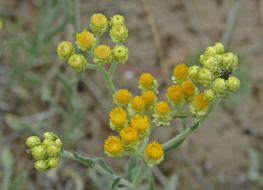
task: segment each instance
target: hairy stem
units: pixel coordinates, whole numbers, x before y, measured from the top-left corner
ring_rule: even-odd
[[[90,159],[90,162],[94,162],[95,164],[92,168],[93,169],[97,172],[109,178],[114,181],[115,179],[120,178],[120,177],[114,174],[109,173],[106,169],[99,165],[99,164],[95,163],[95,160],[94,159]],[[87,166],[88,166],[86,162],[75,157],[73,153],[69,151],[65,150],[64,149],[61,155],[66,158],[73,159],[71,160],[77,161]],[[121,184],[131,189],[136,189],[136,187],[131,183],[127,180],[123,178],[121,178],[120,183]],[[84,157],[80,155],[76,153],[79,157]],[[88,157],[87,159],[89,159]]]

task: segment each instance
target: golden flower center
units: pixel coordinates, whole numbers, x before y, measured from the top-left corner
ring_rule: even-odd
[[[117,102],[123,104],[128,103],[129,99],[130,101],[131,95],[128,90],[124,89],[121,89],[117,91],[114,96]]]
[[[91,18],[91,23],[95,25],[96,26],[100,27],[104,27],[107,23],[107,19],[103,14],[99,13],[97,14],[93,14],[93,16]]]
[[[111,51],[109,47],[105,45],[100,45],[95,49],[94,53],[97,58],[102,59],[108,59],[111,53]]]
[[[104,143],[104,147],[105,151],[109,152],[107,153],[115,154],[119,153],[122,149],[122,144],[119,138],[115,136],[111,136],[107,138]]]
[[[149,143],[146,148],[145,151],[146,155],[151,158],[154,159],[158,159],[162,157],[163,155],[163,149],[161,145],[157,142],[154,141],[154,142]]]
[[[170,108],[168,104],[165,102],[158,102],[156,105],[155,109],[157,113],[161,114],[162,115],[168,114],[170,112]]]
[[[181,63],[177,65],[174,69],[174,76],[179,79],[185,79],[187,77],[188,73],[188,67],[183,63]]]
[[[178,101],[181,100],[182,96],[183,98],[183,91],[181,86],[177,85],[173,85],[169,87],[167,91],[167,95],[170,99],[174,101]]]
[[[196,95],[194,99],[194,104],[200,108],[205,108],[209,105],[209,101],[205,100],[204,95],[205,94],[201,93],[197,95]]]
[[[137,114],[135,114],[131,119],[131,127],[132,127],[139,131],[143,131],[147,129],[149,126],[148,118],[145,114],[144,116]]]
[[[76,36],[77,43],[79,46],[90,47],[92,44],[94,40],[94,38],[93,34],[92,34],[85,29],[80,33],[77,33]]]
[[[154,92],[152,91],[145,91],[141,96],[144,101],[146,104],[150,104],[154,103],[155,99],[156,101],[156,96]]]
[[[140,76],[139,80],[139,84],[142,86],[148,87],[152,85],[153,83],[154,78],[153,77],[150,73],[144,73]]]
[[[127,118],[127,114],[126,113],[122,108],[117,108],[117,107],[113,109],[110,113],[110,118],[111,122],[115,124],[116,125],[120,125],[124,124]]]
[[[126,127],[128,128],[123,128],[120,132],[120,136],[123,141],[123,142],[128,143],[135,142],[138,138],[138,134],[136,130],[137,129],[135,129],[131,127]]]
[[[194,86],[193,82],[189,81],[186,81],[182,83],[182,86],[181,84],[184,94],[185,94],[189,96],[194,94],[195,92],[195,84]]]
[[[140,111],[144,109],[145,103],[141,97],[137,96],[135,96],[132,100],[131,104],[133,109],[137,111]]]

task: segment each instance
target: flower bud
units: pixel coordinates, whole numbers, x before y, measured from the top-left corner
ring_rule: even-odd
[[[41,171],[47,171],[48,169],[48,165],[46,161],[47,160],[39,160],[35,162],[34,166],[36,170]]]
[[[58,166],[59,162],[59,159],[56,157],[51,157],[47,159],[47,162],[49,169],[52,169]]]
[[[110,25],[111,27],[115,25],[124,25],[125,24],[125,20],[123,16],[119,14],[115,14],[117,15],[112,16],[110,20]]]
[[[57,146],[53,145],[49,146],[47,148],[47,155],[50,157],[54,157],[58,156],[61,152],[61,148]]]
[[[99,35],[101,35],[107,31],[108,25],[108,21],[106,17],[102,14],[100,13],[96,13],[98,14],[93,14],[90,21],[90,28],[93,33]]]
[[[77,72],[82,72],[86,69],[87,65],[87,61],[85,57],[83,55],[79,54],[75,54],[73,55],[69,58],[68,62],[71,67],[72,68]]]
[[[44,138],[49,140],[53,141],[58,137],[52,132],[46,132],[43,134]]]
[[[206,68],[212,72],[213,73],[218,73],[220,69],[220,60],[218,56],[205,56],[205,58],[201,60],[203,61],[201,62],[205,68]]]
[[[86,28],[84,28],[84,30],[80,33],[76,33],[76,45],[77,45],[80,50],[81,48],[81,50],[86,52],[91,50],[96,44],[96,39],[93,34],[86,30]]]
[[[153,167],[155,165],[159,164],[164,158],[164,154],[163,150],[162,145],[155,141],[151,142],[146,146],[144,153],[144,159],[146,163],[147,163],[149,167]]]
[[[33,156],[35,160],[42,160],[46,158],[46,156],[47,156],[45,147],[42,145],[37,145],[39,146],[34,146],[32,149],[32,156]]]
[[[111,62],[112,58],[112,55],[110,47],[105,45],[100,45],[96,47],[94,51],[94,58],[93,60],[96,64],[104,66],[105,65]]]
[[[30,148],[33,148],[34,146],[41,145],[41,141],[39,137],[35,136],[31,136],[29,137],[28,137],[26,141],[26,145]]]
[[[214,101],[215,97],[216,99],[216,94],[214,90],[210,89],[206,90],[204,92],[204,99],[210,102]]]
[[[113,60],[120,63],[125,64],[126,60],[127,62],[129,51],[128,53],[128,48],[126,46],[122,45],[117,45],[114,47],[113,48],[112,52],[113,56]]]
[[[198,83],[199,83],[205,87],[207,87],[211,85],[214,77],[212,73],[213,72],[211,72],[207,69],[205,68],[201,68],[203,69],[200,69],[198,76]]]
[[[227,88],[226,81],[224,79],[218,78],[214,81],[213,88],[213,90],[218,94],[219,94],[223,95],[227,93]]]
[[[70,56],[74,54],[75,50],[71,42],[67,41],[63,41],[62,43],[61,41],[57,47],[57,55],[58,55],[60,59],[64,60],[68,60]]]
[[[155,107],[155,111],[153,115],[153,123],[157,124],[155,125],[158,126],[168,126],[170,124],[170,120],[172,119],[171,113],[169,105],[165,102],[161,102],[163,101],[159,102],[158,102]]]
[[[224,52],[224,45],[222,43],[218,42],[216,43],[215,43],[214,47],[216,50],[216,54],[223,54]]]
[[[208,46],[205,51],[204,54],[205,55],[207,55],[212,56],[217,54],[217,50],[216,47],[212,46]]]
[[[193,65],[195,66],[191,66],[188,71],[188,76],[190,79],[191,80],[194,82],[196,82],[198,80],[198,76],[200,68],[199,66]]]
[[[46,148],[52,145],[57,145],[54,143],[56,142],[50,139],[45,139],[42,144],[45,148]]]
[[[237,67],[238,63],[238,59],[237,55],[236,55],[231,52],[227,52],[229,53],[224,53],[222,56],[222,67],[227,70],[229,70],[233,72],[234,72]]]
[[[110,35],[111,39],[114,43],[121,44],[124,42],[125,42],[125,41],[128,36],[128,31],[126,27],[124,26],[126,25],[113,25],[110,31]]]
[[[104,143],[104,150],[105,154],[109,156],[109,157],[113,157],[113,158],[117,157],[121,157],[122,155],[123,146],[119,138],[115,136],[111,136],[107,138]]]
[[[233,76],[230,76],[226,82],[228,89],[230,92],[234,92],[238,90],[240,87],[240,80],[237,78]]]
[[[61,138],[60,140],[59,138],[55,140],[56,147],[57,146],[61,148],[63,145],[62,140],[61,142]]]

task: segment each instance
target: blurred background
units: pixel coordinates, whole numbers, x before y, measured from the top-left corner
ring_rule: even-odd
[[[205,47],[219,41],[225,45],[226,50],[236,52],[239,57],[239,70],[234,74],[240,78],[242,86],[239,92],[221,103],[199,129],[184,142],[181,147],[170,153],[154,172],[158,189],[162,189],[169,176],[176,174],[178,190],[252,190],[263,189],[262,153],[263,129],[263,69],[262,65],[263,57],[263,0],[173,0],[168,1],[152,0],[116,0],[112,1],[92,0],[16,0],[0,0],[0,18],[2,22],[0,33],[0,180],[0,190],[70,190],[83,190],[100,189],[105,179],[78,163],[63,159],[59,167],[49,172],[37,172],[33,167],[34,160],[26,152],[25,139],[31,135],[41,135],[46,131],[53,131],[61,136],[66,148],[88,156],[95,155],[105,158],[107,163],[117,172],[123,172],[127,158],[115,159],[107,158],[103,152],[103,140],[112,133],[108,126],[108,115],[112,101],[100,74],[94,71],[87,71],[79,77],[66,63],[59,60],[56,54],[56,45],[63,40],[74,41],[74,33],[88,26],[90,17],[93,13],[102,12],[109,18],[114,14],[119,13],[125,16],[129,34],[126,44],[131,52],[126,65],[119,65],[114,76],[114,81],[117,88],[127,88],[135,94],[139,94],[137,87],[139,73],[150,72],[157,78],[160,84],[160,99],[164,99],[164,95],[169,84],[170,71],[174,64],[184,61],[189,65],[198,64],[199,55],[203,52]],[[172,127],[155,130],[152,139],[164,142],[181,131],[180,122],[174,121]],[[104,34],[104,42],[110,45],[109,36]]]

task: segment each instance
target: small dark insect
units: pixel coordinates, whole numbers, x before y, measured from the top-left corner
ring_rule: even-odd
[[[220,78],[225,79],[223,80],[228,80],[228,79],[232,73],[232,71],[223,69],[221,69],[220,72]]]

